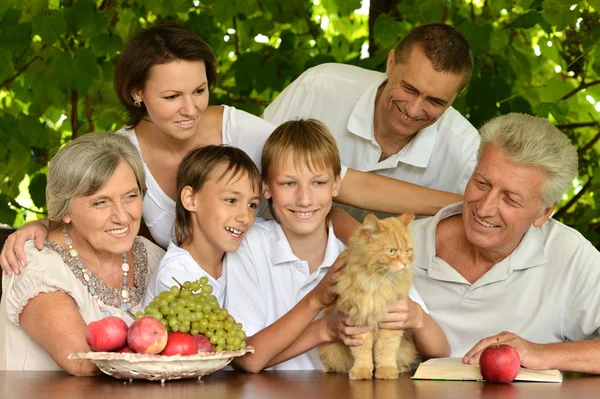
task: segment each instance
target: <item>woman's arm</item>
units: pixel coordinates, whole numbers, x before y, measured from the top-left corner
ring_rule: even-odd
[[[329,214],[329,217],[332,223],[334,230],[335,236],[343,242],[347,246],[353,233],[360,225],[360,223],[345,211],[343,209],[333,206]]]
[[[78,311],[72,298],[66,294],[58,291],[50,293],[41,293],[28,301],[19,318],[20,327],[53,358],[57,364],[71,374],[81,376],[88,376],[100,374],[98,369],[91,361],[77,360],[71,360],[67,358],[69,354],[90,350],[85,338],[87,326]]]
[[[412,212],[418,215],[434,215],[437,211],[445,206],[462,200],[462,195],[432,189],[392,178],[371,173],[363,172],[354,169],[348,168],[341,185],[341,190],[335,201],[368,210],[397,214]]]
[[[254,354],[247,354],[242,357],[234,358],[233,365],[249,372],[256,373],[267,367],[274,365],[303,353],[317,346],[321,338],[317,327],[310,325],[322,309],[326,307],[336,299],[337,295],[333,292],[333,288],[339,276],[339,272],[346,264],[346,256],[340,256],[331,267],[318,285],[287,313],[275,322],[247,339],[247,344],[253,346],[256,350]],[[289,351],[285,352],[302,335],[304,341],[298,346]],[[312,341],[307,344],[306,339]],[[304,336],[305,330],[309,330]]]

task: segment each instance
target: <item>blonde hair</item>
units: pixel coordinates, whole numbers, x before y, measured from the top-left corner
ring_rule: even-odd
[[[215,178],[220,180],[230,173],[230,180],[246,174],[258,192],[260,192],[260,175],[256,166],[250,157],[242,150],[238,148],[224,145],[211,145],[193,149],[184,157],[179,166],[177,174],[177,189],[175,235],[177,242],[180,246],[192,231],[192,221],[190,213],[182,204],[181,193],[186,186],[190,186],[195,192],[199,191],[210,178],[213,170],[222,164],[228,165],[221,176]]]
[[[97,192],[112,176],[116,169],[122,161],[127,162],[133,170],[141,195],[145,195],[146,189],[144,167],[137,149],[126,137],[110,132],[88,133],[72,141],[58,151],[49,164],[46,192],[47,209],[50,218],[56,220],[62,220],[70,208],[72,199],[78,196],[88,196]]]
[[[313,119],[287,121],[277,127],[265,142],[262,153],[261,160],[262,178],[263,182],[269,181],[270,171],[285,157],[293,152],[293,162],[296,169],[301,172],[306,168],[310,171],[332,169],[335,179],[341,175],[341,165],[339,151],[334,138],[327,127],[320,121]],[[268,199],[269,208],[274,219],[279,221],[272,207],[272,199]]]
[[[500,147],[511,161],[536,167],[542,170],[545,175],[545,179],[541,191],[543,206],[545,208],[559,201],[564,193],[567,192],[578,172],[578,160],[577,151],[568,138],[548,120],[530,115],[515,113],[511,113],[506,115],[497,117],[488,122],[480,129],[481,137],[481,142],[478,153],[478,160],[480,159],[486,146],[493,145]]]

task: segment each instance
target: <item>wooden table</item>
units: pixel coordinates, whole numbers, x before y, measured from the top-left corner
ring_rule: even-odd
[[[402,376],[397,380],[349,381],[347,375],[327,374],[315,371],[264,372],[254,375],[228,371],[221,371],[202,378],[201,383],[196,379],[165,382],[164,386],[159,382],[136,381],[128,383],[105,376],[97,377],[74,377],[61,372],[30,372],[0,371],[0,399],[30,398],[43,399],[68,399],[72,398],[91,399],[114,399],[129,398],[133,399],[172,398],[183,399],[187,398],[210,399],[256,398],[265,399],[306,398],[311,399],[330,398],[353,399],[420,398],[500,398],[504,399],[523,398],[529,399],[540,398],[548,399],[555,398],[600,398],[600,377],[585,376],[565,378],[562,384],[546,383],[516,383],[501,385],[478,382],[414,381],[408,376]]]

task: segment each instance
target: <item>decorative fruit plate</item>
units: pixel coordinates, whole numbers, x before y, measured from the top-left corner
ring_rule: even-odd
[[[134,353],[98,352],[80,352],[76,354],[70,354],[68,358],[74,360],[90,360],[104,373],[119,379],[131,380],[135,379],[156,380],[163,382],[169,380],[189,378],[198,378],[221,369],[230,363],[235,357],[242,356],[247,353],[254,353],[254,347],[248,347],[237,351],[226,351],[214,353],[199,353],[195,355],[180,355],[170,356],[150,355]]]

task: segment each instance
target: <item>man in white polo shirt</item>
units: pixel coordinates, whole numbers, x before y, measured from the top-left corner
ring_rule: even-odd
[[[475,165],[479,138],[477,130],[451,106],[456,97],[465,87],[472,73],[473,59],[468,41],[454,27],[443,24],[430,24],[415,28],[389,53],[385,74],[343,64],[323,64],[306,71],[283,91],[264,111],[263,118],[277,125],[288,120],[304,118],[315,118],[325,123],[336,139],[343,165],[363,171],[368,171],[444,191],[462,193]],[[360,221],[367,213],[347,207],[348,211]]]
[[[556,369],[600,374],[600,331],[600,253],[581,234],[550,217],[556,205],[577,175],[577,154],[569,139],[545,119],[521,114],[508,114],[488,122],[481,130],[481,144],[478,163],[464,193],[464,202],[446,207],[434,217],[415,221],[411,226],[415,250],[413,266],[415,287],[421,295],[433,318],[444,330],[451,346],[452,356],[461,356],[465,362],[476,364],[483,349],[491,344],[509,344],[517,349],[523,366],[532,369]]]

